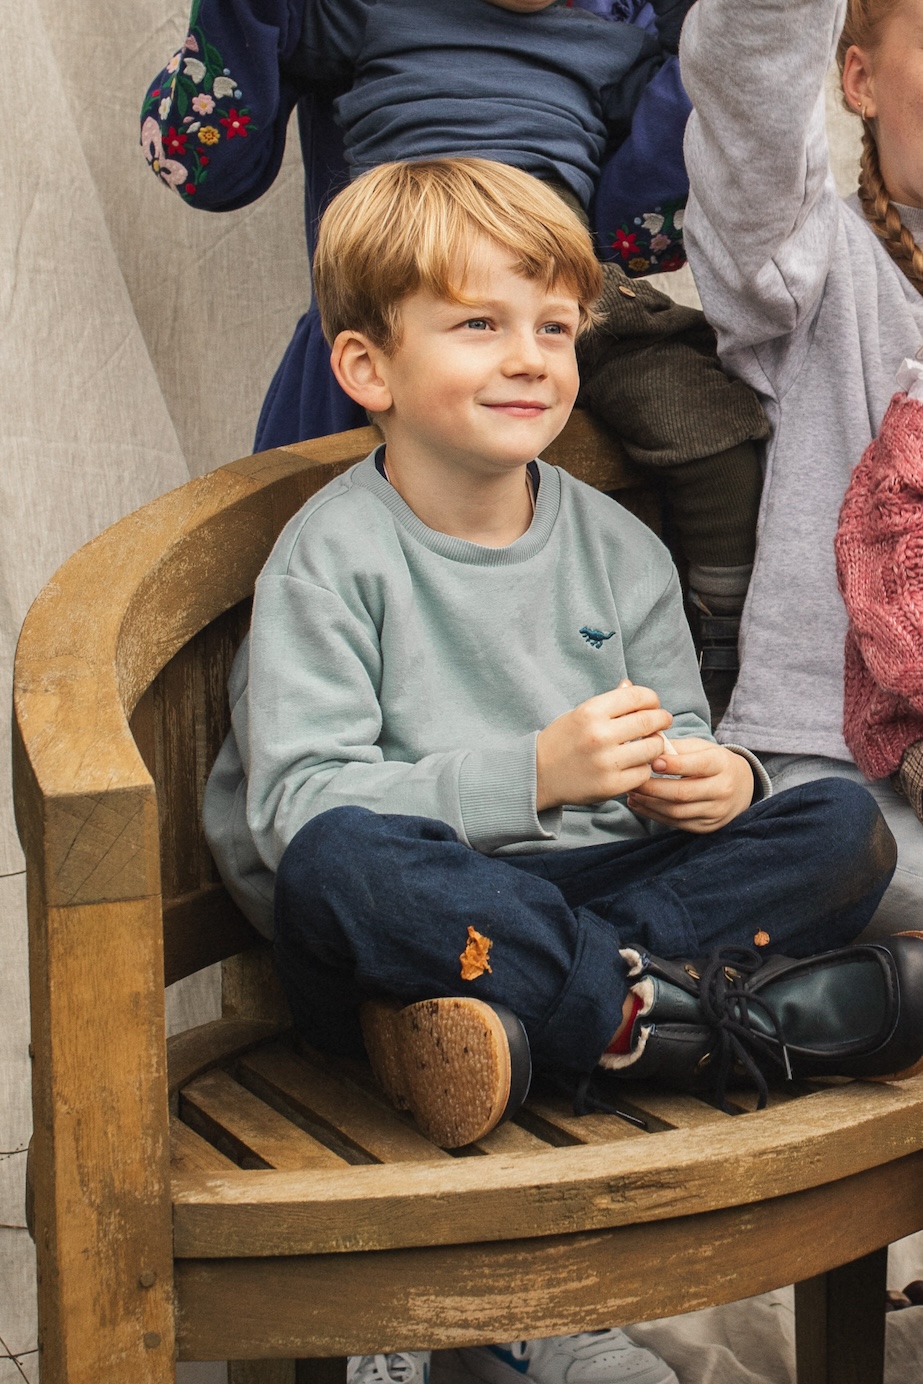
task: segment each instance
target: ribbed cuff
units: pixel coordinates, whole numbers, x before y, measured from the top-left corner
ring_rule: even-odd
[[[505,746],[470,752],[466,757],[459,773],[459,796],[466,837],[475,849],[488,854],[506,845],[522,841],[554,839],[561,827],[562,812],[543,812],[540,818],[536,811],[536,732]]]
[[[723,747],[745,758],[750,764],[754,774],[755,785],[752,803],[771,797],[773,793],[772,782],[766,770],[756,755],[751,751],[739,745],[726,743]]]

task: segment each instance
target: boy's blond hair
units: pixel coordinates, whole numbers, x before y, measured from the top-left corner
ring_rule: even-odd
[[[359,177],[333,199],[322,220],[313,265],[314,288],[325,336],[331,343],[342,330],[359,330],[389,354],[399,345],[401,301],[419,289],[461,304],[459,290],[471,252],[478,240],[486,237],[511,254],[522,277],[569,290],[578,299],[582,328],[592,319],[592,305],[602,289],[602,277],[589,232],[565,203],[547,184],[511,166],[476,158],[451,158],[384,164]]]

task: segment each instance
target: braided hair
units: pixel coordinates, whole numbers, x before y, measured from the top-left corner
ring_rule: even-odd
[[[888,253],[911,283],[923,294],[923,254],[905,225],[885,183],[881,170],[877,142],[871,121],[859,112],[863,125],[863,133],[858,194],[865,216],[874,232],[882,241]],[[842,79],[846,54],[853,45],[866,49],[874,47],[882,25],[899,6],[902,0],[848,0],[846,20],[838,43],[836,57]],[[857,114],[844,95],[844,107],[852,114]]]

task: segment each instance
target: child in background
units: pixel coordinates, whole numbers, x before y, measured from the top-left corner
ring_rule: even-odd
[[[844,654],[848,619],[837,584],[834,547],[839,512],[853,469],[883,423],[902,359],[915,357],[923,336],[923,81],[916,63],[923,24],[923,0],[763,0],[755,7],[728,0],[698,0],[685,24],[681,52],[683,76],[694,106],[685,141],[691,189],[684,231],[696,282],[727,368],[760,392],[770,424],[757,556],[743,620],[740,676],[718,736],[752,744],[781,788],[834,774],[869,786],[898,841],[898,866],[874,926],[884,932],[918,926],[923,905],[923,864],[918,817],[886,776],[867,779],[844,738]],[[835,49],[846,107],[864,124],[858,193],[842,200],[831,177],[824,120],[825,81]]]
[[[279,170],[289,112],[298,103],[306,171],[308,248],[312,248],[315,218],[346,171],[336,158],[337,145],[351,176],[384,161],[468,153],[511,163],[549,182],[587,216],[605,164],[603,194],[594,214],[611,228],[606,243],[632,274],[681,263],[681,208],[686,189],[681,140],[688,108],[674,55],[689,0],[659,0],[643,8],[634,0],[595,0],[587,8],[546,0],[262,0],[197,0],[184,46],[154,83],[144,107],[142,141],[157,173],[193,206],[228,210],[255,199]],[[727,697],[736,659],[736,625],[750,571],[761,479],[754,442],[765,435],[765,420],[753,393],[721,372],[712,335],[701,313],[684,307],[613,265],[609,266],[598,329],[581,339],[582,402],[606,423],[665,496],[701,619],[704,668],[717,715]],[[255,445],[261,449],[362,424],[365,418],[334,382],[314,309],[303,319],[267,395]]]
[[[274,938],[276,962],[299,1032],[320,1049],[369,1055],[387,1090],[444,1144],[477,1140],[514,1107],[528,1082],[528,1052],[543,1070],[652,1078],[686,1085],[711,1054],[720,1089],[739,1058],[766,1095],[764,1071],[883,1074],[914,1064],[923,1050],[920,933],[869,947],[847,945],[871,916],[892,872],[893,844],[868,793],[836,779],[767,798],[765,773],[749,751],[714,744],[675,570],[655,535],[620,506],[539,458],[566,422],[577,391],[576,340],[589,322],[601,275],[586,229],[558,196],[536,179],[502,164],[462,158],[379,166],[343,190],[324,216],[315,263],[316,291],[338,381],[380,425],[385,444],[313,497],[285,527],[256,585],[251,632],[231,672],[232,727],[206,789],[205,830],[226,884],[251,920]],[[676,1384],[672,1370],[616,1331],[461,1352],[466,1366],[490,1384],[576,1379]],[[365,1357],[350,1367],[368,1381],[390,1371],[384,1358]],[[421,1380],[425,1361],[400,1366]]]
[[[846,644],[844,715],[844,737],[859,767],[871,781],[889,777],[923,823],[923,362],[906,358],[897,374],[900,391],[891,401],[876,439],[869,445],[847,488],[835,544],[839,582],[850,620]]]

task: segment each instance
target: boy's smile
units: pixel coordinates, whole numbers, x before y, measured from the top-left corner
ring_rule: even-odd
[[[550,289],[517,273],[514,259],[487,239],[476,242],[459,294],[466,300],[457,304],[420,289],[402,302],[400,344],[390,357],[382,356],[377,363],[392,403],[381,418],[386,434],[389,469],[399,470],[416,463],[463,472],[482,481],[524,466],[557,436],[569,416],[579,386],[574,347],[580,314],[576,298],[560,284]]]

